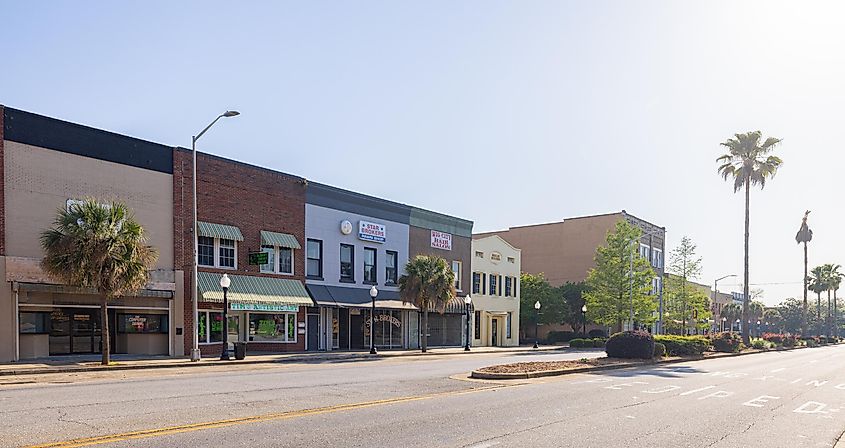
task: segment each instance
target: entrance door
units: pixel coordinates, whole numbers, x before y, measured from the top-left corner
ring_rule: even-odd
[[[498,338],[498,319],[496,318],[492,318],[491,325],[491,346],[497,346],[499,345]]]
[[[49,339],[49,355],[84,354],[97,353],[101,352],[101,341],[102,333],[99,310],[93,309],[79,309],[59,308],[51,311],[51,327]]]
[[[308,330],[307,341],[307,351],[317,351],[319,347],[319,314],[307,314],[307,326]]]

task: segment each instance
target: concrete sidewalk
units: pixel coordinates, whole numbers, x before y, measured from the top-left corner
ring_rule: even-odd
[[[532,346],[509,347],[474,347],[467,353],[462,347],[438,348],[430,348],[427,353],[422,353],[418,350],[384,350],[373,356],[367,351],[300,352],[296,353],[247,355],[245,360],[220,361],[218,357],[207,357],[198,362],[192,362],[187,358],[155,357],[139,357],[123,355],[111,355],[112,365],[106,366],[100,365],[100,355],[67,356],[7,363],[0,364],[0,376],[94,371],[169,368],[276,363],[293,362],[338,362],[362,359],[451,355],[463,355],[563,350],[568,348],[568,344],[559,346],[542,346],[536,350]]]

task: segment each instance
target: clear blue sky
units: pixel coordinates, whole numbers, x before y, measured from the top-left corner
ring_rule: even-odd
[[[190,146],[190,137],[226,108],[241,110],[242,116],[224,121],[201,140],[201,150],[347,188],[471,219],[477,232],[622,209],[667,228],[671,246],[687,234],[697,243],[704,262],[703,284],[722,274],[742,273],[742,198],[715,174],[719,144],[734,133],[757,129],[782,139],[783,169],[765,191],[752,194],[752,283],[764,283],[767,303],[800,294],[802,253],[793,240],[804,209],[813,209],[811,263],[843,262],[841,166],[845,163],[841,135],[845,105],[845,5],[841,2],[716,1],[700,2],[657,1],[273,2],[25,2],[0,0],[3,26],[0,102],[6,105],[172,145]]]

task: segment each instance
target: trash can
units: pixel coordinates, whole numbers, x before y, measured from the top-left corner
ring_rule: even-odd
[[[247,342],[234,342],[234,355],[236,360],[241,360],[245,359],[247,347]]]

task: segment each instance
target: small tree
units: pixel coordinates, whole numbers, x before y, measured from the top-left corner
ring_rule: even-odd
[[[44,231],[41,235],[41,244],[45,253],[41,263],[42,267],[48,275],[68,285],[96,289],[101,298],[102,364],[107,366],[110,361],[110,342],[107,307],[110,300],[144,287],[148,279],[148,272],[154,265],[158,257],[156,249],[145,244],[146,240],[143,228],[137,223],[127,207],[121,203],[102,204],[92,199],[87,199],[79,204],[72,204],[67,210],[59,209],[53,228]]]
[[[528,327],[536,328],[536,325],[540,323],[555,323],[560,322],[560,318],[562,314],[561,309],[564,304],[562,299],[558,294],[555,288],[551,286],[543,274],[532,274],[522,273],[520,281],[521,288],[520,297],[520,307],[521,311],[520,315],[521,327],[527,338]],[[534,307],[534,303],[540,301],[542,308],[541,313],[538,314]]]
[[[565,284],[557,288],[559,294],[562,298],[565,304],[564,311],[561,321],[568,324],[576,334],[584,323],[584,317],[581,311],[586,302],[584,297],[586,290],[586,286],[585,282],[579,282],[575,283],[567,282]]]
[[[417,255],[406,264],[405,270],[406,274],[402,275],[399,280],[400,296],[403,302],[412,303],[423,312],[421,350],[427,352],[428,318],[429,310],[435,310],[443,315],[446,305],[456,296],[454,272],[443,257],[424,255]]]
[[[669,271],[674,275],[669,277],[666,282],[665,295],[670,301],[676,302],[675,306],[670,307],[679,312],[677,317],[682,321],[681,332],[685,335],[688,328],[687,322],[693,319],[693,314],[700,319],[705,318],[704,314],[709,308],[706,302],[702,303],[699,296],[695,299],[695,309],[691,305],[691,296],[695,291],[695,287],[689,280],[698,278],[702,269],[701,265],[702,259],[696,253],[696,246],[689,237],[684,236],[679,244],[670,254]]]
[[[645,323],[650,323],[654,321],[653,313],[657,307],[654,297],[649,294],[655,275],[648,261],[635,253],[641,237],[641,231],[624,220],[620,220],[613,231],[608,233],[605,246],[598,246],[595,257],[596,267],[590,270],[586,283],[588,289],[585,294],[588,310],[588,316],[593,322],[614,327],[617,332],[622,330],[622,325],[629,317],[633,310],[634,320]]]

